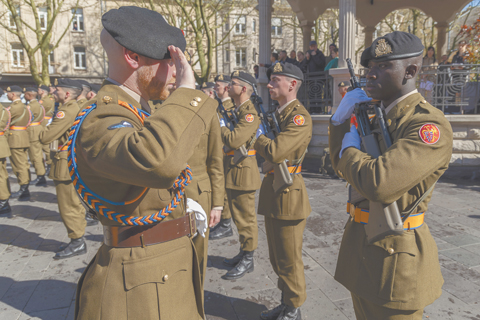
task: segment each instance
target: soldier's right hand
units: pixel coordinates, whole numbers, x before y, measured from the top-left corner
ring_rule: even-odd
[[[176,68],[176,88],[184,87],[188,88],[195,89],[195,79],[192,67],[191,67],[186,58],[183,52],[177,47],[173,46],[169,46],[168,49]]]
[[[335,113],[331,118],[333,125],[339,125],[345,122],[345,120],[349,119],[351,116],[357,103],[368,102],[372,100],[372,98],[368,97],[362,89],[358,88],[348,92],[347,92],[341,101]]]

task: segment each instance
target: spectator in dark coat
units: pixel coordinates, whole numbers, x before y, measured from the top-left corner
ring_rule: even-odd
[[[307,63],[307,68],[308,72],[315,72],[324,71],[324,69],[326,65],[325,58],[324,54],[318,49],[316,41],[311,41],[310,43],[309,50],[306,55]]]
[[[273,52],[271,55],[270,59],[271,63],[267,63],[263,64],[263,63],[258,64],[262,67],[269,68],[273,65],[274,65],[278,62],[279,58],[279,57],[278,53]]]
[[[308,61],[307,61],[303,52],[304,51],[298,51],[297,56],[298,60],[296,64],[302,71],[302,72],[306,73],[307,71],[307,65]]]

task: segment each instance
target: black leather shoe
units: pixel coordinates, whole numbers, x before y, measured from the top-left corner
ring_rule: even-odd
[[[98,220],[96,217],[95,213],[93,211],[93,215],[92,213],[89,208],[89,210],[87,210],[85,214],[85,218],[87,222],[87,226],[90,226],[97,225],[99,221]]]
[[[84,237],[77,239],[72,239],[70,243],[61,251],[57,252],[55,256],[54,257],[55,260],[63,259],[79,255],[85,254],[87,251],[87,246],[83,238]]]
[[[44,187],[47,186],[47,182],[45,176],[43,175],[41,176],[37,176],[37,178],[29,183],[31,184],[29,185],[42,186]]]
[[[29,185],[28,184],[26,185],[22,185],[20,186],[20,190],[11,194],[11,198],[18,198],[19,201],[25,201],[30,199],[30,194],[28,189]]]
[[[9,204],[8,199],[4,200],[0,200],[0,215],[2,214],[6,214],[11,213],[11,208]]]
[[[291,306],[286,305],[286,306],[283,311],[278,317],[276,320],[301,320],[301,315],[300,308],[296,308]]]
[[[225,274],[222,278],[228,280],[233,280],[238,279],[244,276],[246,273],[250,273],[254,271],[254,262],[253,257],[254,251],[244,251],[243,257],[242,258],[238,264],[232,269]]]
[[[50,165],[47,165],[46,168],[45,176],[48,176],[50,172]]]
[[[276,320],[283,311],[285,309],[286,305],[285,305],[282,300],[281,304],[270,310],[268,310],[262,311],[260,315],[261,319],[266,320]]]
[[[228,237],[233,235],[233,231],[231,225],[231,219],[222,219],[218,224],[210,233],[209,236],[209,240],[216,240]]]
[[[235,266],[242,260],[244,253],[242,249],[240,249],[240,252],[235,256],[231,259],[224,258],[226,259],[223,260],[223,264],[227,266],[233,267]]]

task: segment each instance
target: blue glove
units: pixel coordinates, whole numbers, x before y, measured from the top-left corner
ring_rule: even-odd
[[[372,98],[369,98],[363,90],[358,88],[348,92],[347,92],[341,101],[336,111],[331,120],[334,125],[339,125],[345,122],[349,118],[350,118],[353,112],[356,103],[368,102],[372,100]]]
[[[350,132],[346,133],[342,141],[342,149],[341,149],[339,157],[341,158],[344,151],[346,149],[350,147],[353,147],[357,149],[360,149],[361,145],[361,139],[357,130],[355,126],[353,125],[352,124]]]
[[[260,124],[258,130],[257,128],[256,137],[257,138],[261,135],[265,133],[265,130],[263,124]]]
[[[223,118],[220,118],[220,125],[221,127],[225,127],[226,126],[225,121]]]

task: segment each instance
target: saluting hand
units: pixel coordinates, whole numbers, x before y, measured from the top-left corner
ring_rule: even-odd
[[[184,54],[178,47],[172,45],[168,47],[168,48],[176,69],[176,88],[185,87],[195,89],[195,79],[193,71]]]

